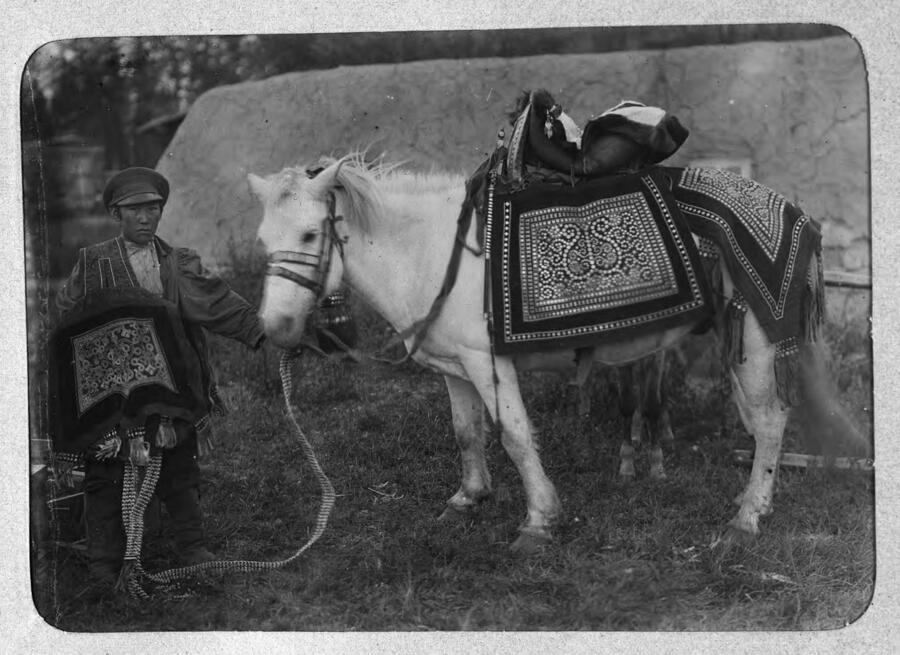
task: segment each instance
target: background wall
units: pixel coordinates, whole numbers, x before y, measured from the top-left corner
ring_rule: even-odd
[[[197,99],[157,166],[172,182],[173,190],[160,231],[164,238],[197,248],[213,267],[226,266],[233,248],[252,247],[262,208],[250,194],[245,175],[274,173],[289,165],[312,163],[321,155],[368,147],[391,160],[405,160],[412,169],[469,172],[494,145],[496,134],[521,89],[546,87],[579,124],[625,98],[667,107],[692,131],[689,140],[669,163],[684,166],[696,160],[724,158],[749,167],[751,176],[783,193],[825,224],[826,267],[868,273],[870,248],[868,162],[868,121],[866,71],[860,50],[850,37],[834,37],[815,41],[771,42],[596,54],[552,55],[506,59],[447,60],[353,67],[290,74],[213,89]]]

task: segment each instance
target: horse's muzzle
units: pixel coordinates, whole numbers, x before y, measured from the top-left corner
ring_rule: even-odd
[[[262,326],[268,340],[278,347],[286,349],[294,349],[300,342],[304,332],[305,320],[299,317],[285,314],[260,312]]]

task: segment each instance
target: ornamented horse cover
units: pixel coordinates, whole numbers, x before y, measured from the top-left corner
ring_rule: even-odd
[[[581,182],[575,186],[533,184],[517,191],[498,185],[489,199],[486,230],[489,241],[486,245],[490,259],[490,303],[495,351],[499,354],[591,346],[601,340],[701,321],[712,313],[708,286],[695,244],[669,190],[670,182],[659,168],[640,173]]]
[[[195,422],[201,417],[204,407],[199,361],[174,305],[148,294],[137,299],[134,291],[108,290],[97,294],[104,297],[83,306],[52,333],[50,344],[49,426],[55,452],[78,454],[118,423],[129,425],[142,424],[150,414],[162,414]]]
[[[772,343],[781,344],[801,336],[806,319],[804,295],[808,292],[808,265],[812,256],[820,251],[821,235],[819,225],[799,208],[771,189],[754,181],[726,171],[700,168],[666,168],[673,183],[672,192],[692,232],[711,240],[722,253],[728,270]]]

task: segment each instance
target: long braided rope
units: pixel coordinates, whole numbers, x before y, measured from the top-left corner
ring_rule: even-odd
[[[217,560],[163,571],[155,574],[144,571],[140,560],[144,512],[155,488],[161,464],[161,454],[153,456],[139,486],[137,466],[131,465],[127,466],[122,501],[123,520],[127,535],[125,561],[117,588],[126,589],[132,597],[145,599],[150,597],[144,585],[149,583],[166,590],[173,590],[175,581],[193,576],[204,571],[237,571],[242,572],[274,570],[286,566],[298,558],[318,540],[325,531],[328,519],[335,502],[335,494],[332,484],[319,464],[312,447],[297,420],[291,399],[293,387],[291,363],[301,353],[285,351],[281,357],[279,367],[283,394],[289,418],[295,430],[306,458],[314,472],[322,491],[322,501],[317,516],[315,530],[307,542],[288,558],[274,561],[238,560]]]

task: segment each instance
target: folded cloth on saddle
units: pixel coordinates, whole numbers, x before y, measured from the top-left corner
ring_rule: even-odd
[[[821,280],[810,280],[809,262],[815,254],[820,265],[821,232],[818,223],[775,191],[754,181],[724,170],[695,168],[664,168],[673,184],[672,193],[692,232],[713,242],[721,252],[727,270],[771,342],[779,348],[779,355],[788,354],[806,339],[821,319],[824,301]]]
[[[486,307],[491,316],[491,328],[495,351],[500,354],[590,346],[606,339],[700,322],[710,316],[712,305],[698,250],[669,190],[671,183],[660,169],[648,169],[637,174],[584,181],[575,186],[531,184],[522,189],[500,182],[491,190],[487,205],[486,227],[489,283]]]
[[[607,135],[619,135],[640,146],[645,158],[644,164],[656,164],[675,153],[689,136],[689,131],[675,117],[659,107],[648,106],[636,101],[623,101],[587,123],[582,136],[582,150],[588,158],[596,141]]]
[[[195,424],[206,415],[208,408],[198,355],[187,335],[180,315],[174,304],[138,288],[110,288],[88,295],[52,332],[49,345],[49,431],[55,453],[80,455],[112,430],[144,426],[149,417],[165,416]]]

